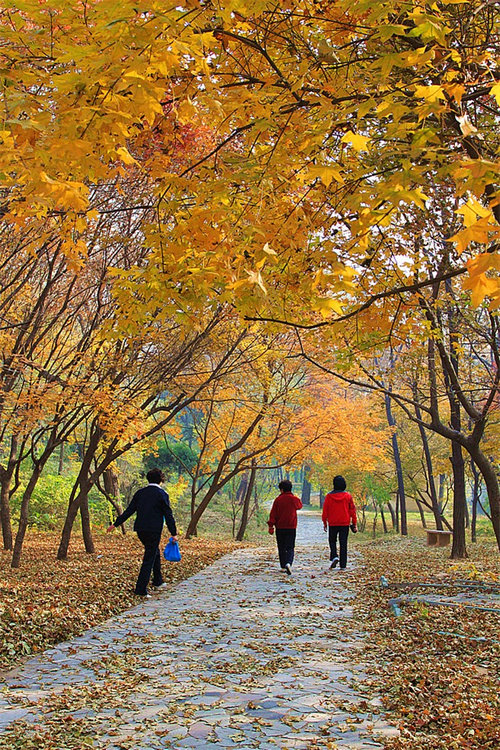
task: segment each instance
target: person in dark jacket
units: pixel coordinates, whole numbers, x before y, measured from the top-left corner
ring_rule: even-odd
[[[269,533],[273,534],[276,528],[276,536],[280,565],[282,570],[291,575],[291,567],[293,563],[297,523],[297,510],[303,507],[300,499],[291,493],[292,485],[289,480],[284,480],[278,484],[281,494],[274,500],[268,522]]]
[[[136,492],[127,508],[108,528],[108,533],[123,524],[130,516],[136,513],[134,528],[144,547],[144,556],[136,584],[135,594],[142,597],[150,598],[147,587],[152,573],[153,577],[153,587],[158,588],[164,584],[161,569],[161,555],[159,547],[164,520],[173,539],[177,541],[177,531],[175,522],[169,502],[169,497],[167,493],[160,485],[164,480],[163,472],[158,469],[151,469],[146,476],[149,484]]]
[[[339,562],[339,558],[337,554],[337,537],[340,544],[340,569],[345,570],[347,563],[347,543],[350,526],[353,533],[357,532],[357,522],[355,506],[351,494],[346,491],[346,483],[344,478],[339,475],[334,478],[332,491],[325,496],[322,515],[324,530],[329,532],[329,538],[331,569],[335,568]]]

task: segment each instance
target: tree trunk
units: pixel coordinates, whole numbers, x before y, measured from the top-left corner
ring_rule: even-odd
[[[465,525],[466,509],[466,498],[465,465],[463,454],[462,445],[455,440],[452,440],[452,453],[451,460],[453,471],[453,541],[451,555],[452,559],[462,559],[467,557]],[[444,377],[450,409],[450,426],[456,433],[461,433],[461,408],[454,384],[448,371],[443,367]],[[453,306],[449,305],[447,311],[450,345],[450,362],[454,373],[458,378],[459,370],[459,358],[458,339],[455,310]],[[451,281],[447,280],[445,284],[447,292],[451,292]]]
[[[375,501],[373,505],[374,509],[374,517],[372,525],[372,538],[376,538],[376,530],[378,514],[378,506],[376,502]]]
[[[386,521],[385,515],[382,504],[380,507],[381,518],[384,532],[384,534],[387,534],[388,533],[388,529]]]
[[[112,468],[109,468],[104,471],[103,476],[104,490],[107,498],[111,505],[119,516],[124,511],[120,501],[120,497],[118,477],[116,473]],[[126,533],[126,525],[124,522],[120,527],[121,532],[124,536]]]
[[[471,541],[476,543],[477,539],[477,512],[479,488],[479,473],[473,460],[471,458],[471,470],[473,477],[472,503],[471,532]]]
[[[396,531],[396,514],[391,502],[387,502],[387,504],[391,517],[392,526]]]
[[[249,478],[246,472],[241,478],[236,494],[236,502],[240,505],[244,500],[246,494],[248,483]]]
[[[95,554],[95,548],[92,535],[90,519],[88,493],[85,493],[82,497],[80,505],[80,510],[82,529],[82,533],[85,547],[85,551],[89,554]]]
[[[366,508],[365,504],[362,505],[361,514],[361,522],[358,522],[358,527],[360,532],[364,532],[366,527]]]
[[[454,483],[453,500],[453,542],[451,555],[452,559],[462,559],[467,557],[465,529],[465,506],[466,502],[465,485],[465,470],[462,448],[457,442],[452,441],[452,454],[451,459]]]
[[[28,523],[28,512],[30,499],[40,476],[44,465],[47,459],[37,463],[24,492],[21,504],[19,522],[13,552],[11,564],[11,568],[19,568],[23,544]]]
[[[60,446],[59,452],[58,467],[58,475],[62,475],[63,474],[64,462],[65,444],[63,441]]]
[[[186,532],[186,540],[197,534],[197,527],[200,519],[212,499],[218,490],[218,486],[212,486],[192,514]]]
[[[21,504],[19,521],[11,564],[11,568],[18,568],[20,565],[21,554],[28,522],[28,517],[29,503],[37,483],[48,460],[57,446],[57,430],[54,428],[39,459],[34,462],[34,468],[24,492]]]
[[[243,502],[242,513],[240,525],[236,538],[237,541],[243,541],[248,521],[249,510],[251,498],[255,482],[256,474],[255,460],[252,460],[252,466],[249,477]]]
[[[500,550],[500,491],[498,479],[495,468],[487,456],[481,451],[479,447],[475,447],[470,454],[481,474],[486,486],[490,508],[491,519],[498,547]]]
[[[188,539],[191,536],[197,536],[197,520],[195,523],[194,521],[196,510],[196,480],[192,482],[191,490],[190,513],[190,522],[188,526],[189,534]]]
[[[400,517],[400,525],[401,535],[405,536],[408,534],[407,523],[406,501],[403,474],[396,428],[396,421],[392,413],[390,395],[386,393],[385,398],[386,415],[389,426],[393,428],[391,440],[396,471],[398,490]]]
[[[419,423],[418,425],[424,453],[429,492],[436,528],[438,530],[443,530],[443,525],[434,476],[433,471],[432,458],[429,445],[428,435],[423,425]],[[415,413],[418,420],[422,419],[420,407],[417,402],[417,389],[414,385]]]
[[[301,493],[301,500],[304,506],[311,504],[311,484],[308,479],[310,472],[310,468],[307,464],[303,468],[302,490]]]
[[[322,509],[324,504],[325,495],[323,487],[320,487],[319,493],[319,497],[320,509]]]
[[[419,512],[421,518],[422,526],[425,530],[427,528],[426,524],[425,515],[424,508],[423,510],[422,504],[418,498],[415,498],[415,499]]]
[[[443,501],[444,497],[446,480],[446,474],[442,473],[439,476],[439,482],[438,503],[441,514],[443,513],[443,509],[444,505]]]
[[[79,474],[72,491],[57,553],[57,559],[66,559],[67,557],[72,528],[81,503],[88,493],[92,485],[88,480],[91,465],[98,447],[102,432],[98,426],[94,424],[88,446],[84,454]]]
[[[17,436],[12,436],[11,439],[9,456],[6,468],[0,467],[0,518],[2,529],[3,545],[5,550],[13,550],[13,537],[10,504],[10,488],[16,464],[18,443]]]

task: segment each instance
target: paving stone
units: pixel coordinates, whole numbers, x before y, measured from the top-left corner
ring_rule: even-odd
[[[0,730],[17,720],[25,718],[28,714],[30,710],[23,708],[2,708],[0,711]]]
[[[301,513],[293,577],[282,577],[274,549],[241,548],[151,600],[107,621],[102,625],[27,662],[24,666],[6,675],[0,697],[0,746],[8,748],[8,729],[13,720],[26,721],[26,738],[32,737],[31,720],[43,725],[54,713],[49,710],[53,695],[62,699],[59,710],[79,719],[85,732],[94,739],[95,750],[113,750],[126,740],[134,750],[232,748],[267,750],[298,750],[312,746],[317,739],[324,747],[326,725],[339,747],[357,750],[382,747],[377,737],[395,737],[398,730],[385,721],[378,698],[363,694],[364,671],[350,662],[353,651],[363,643],[363,635],[352,621],[351,592],[345,588],[348,577],[326,574],[325,538],[319,517]],[[377,719],[370,713],[358,713],[357,704],[363,699],[369,700]],[[84,705],[89,686],[96,687],[97,705]],[[356,565],[356,554],[350,555],[350,564]]]

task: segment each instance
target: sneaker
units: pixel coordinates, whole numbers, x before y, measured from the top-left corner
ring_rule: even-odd
[[[135,596],[139,597],[141,599],[148,599],[152,598],[151,594],[148,592],[147,592],[144,594],[139,594],[136,592],[135,591]]]
[[[168,586],[169,585],[165,582],[160,583],[162,584],[157,585],[153,585],[154,592],[155,591],[161,591],[167,588]]]
[[[285,570],[288,575],[292,575],[291,565],[286,563]]]
[[[339,558],[337,557],[335,557],[332,561],[330,565],[330,569],[335,569],[339,562]]]

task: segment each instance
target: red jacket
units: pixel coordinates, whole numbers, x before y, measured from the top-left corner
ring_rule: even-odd
[[[346,492],[330,492],[325,497],[322,514],[322,519],[324,524],[326,523],[330,526],[347,526],[357,523],[356,510],[350,493]]]
[[[270,528],[275,527],[279,529],[295,529],[297,526],[297,510],[303,507],[301,500],[291,493],[283,493],[275,499],[271,510],[268,522]]]

